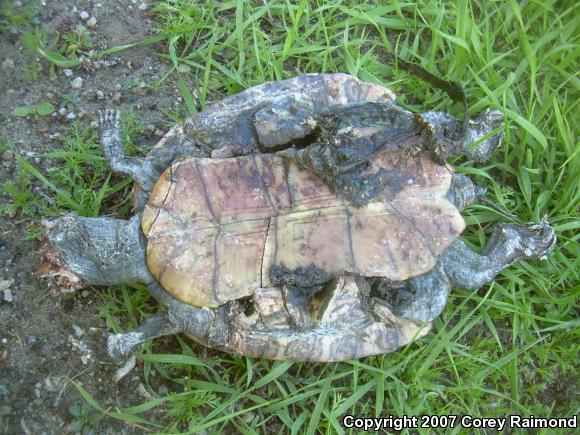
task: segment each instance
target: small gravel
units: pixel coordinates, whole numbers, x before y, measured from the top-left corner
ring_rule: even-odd
[[[6,150],[2,155],[2,159],[5,161],[9,161],[13,160],[14,154],[12,150]]]
[[[4,70],[13,69],[14,67],[14,62],[12,59],[8,58],[6,58],[2,63],[1,65]]]
[[[13,297],[11,289],[5,289],[3,293],[3,297],[4,301],[9,303],[13,302]]]
[[[81,89],[83,85],[83,79],[80,77],[75,77],[72,81],[71,83],[71,87],[74,89]]]

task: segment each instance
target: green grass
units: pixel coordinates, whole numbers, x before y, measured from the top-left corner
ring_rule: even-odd
[[[397,68],[396,57],[401,56],[444,78],[464,83],[473,115],[488,107],[503,110],[509,122],[505,144],[488,164],[479,167],[461,157],[452,163],[488,189],[488,197],[516,214],[521,223],[548,217],[558,233],[558,247],[546,261],[521,262],[506,270],[491,284],[478,291],[454,290],[445,312],[434,323],[434,331],[425,338],[392,354],[333,364],[303,364],[240,358],[204,349],[181,337],[144,346],[142,353],[144,382],[154,392],[160,377],[173,393],[133,407],[105,410],[78,384],[87,402],[111,417],[163,432],[208,432],[345,433],[340,423],[345,414],[369,416],[447,414],[493,417],[511,414],[568,417],[578,414],[578,304],[580,263],[578,255],[580,149],[577,144],[579,91],[577,10],[572,2],[459,1],[455,2],[380,2],[376,5],[348,1],[288,2],[275,1],[235,2],[164,0],[154,8],[159,34],[164,38],[159,55],[168,60],[168,69],[156,87],[164,87],[166,78],[177,73],[187,111],[193,113],[220,99],[254,85],[305,73],[340,71],[392,87],[400,95],[398,103],[413,110],[443,109],[461,115],[461,109],[442,93]],[[124,191],[126,181],[111,182],[100,159],[84,159],[86,151],[95,156],[98,151],[70,148],[65,174],[58,171],[46,175],[47,194],[54,202],[51,213],[70,208],[92,216],[102,212],[101,204]],[[120,287],[104,291],[100,314],[116,332],[136,327],[143,315],[156,309],[143,288]],[[485,206],[478,204],[467,209],[465,241],[479,251],[502,216]],[[59,192],[79,178],[90,181],[83,189],[94,193],[90,198]],[[181,63],[190,66],[190,75],[175,72]],[[112,204],[105,211],[124,214]]]

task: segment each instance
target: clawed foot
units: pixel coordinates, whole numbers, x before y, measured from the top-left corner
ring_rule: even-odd
[[[101,139],[103,144],[114,145],[116,141],[121,142],[121,120],[119,112],[116,110],[111,109],[107,109],[104,113],[100,113],[99,120],[99,127],[101,131]]]
[[[159,174],[147,167],[143,163],[143,159],[139,158],[125,156],[123,150],[123,146],[121,130],[121,120],[119,112],[112,109],[107,109],[104,114],[100,113],[99,124],[101,132],[101,142],[103,151],[105,158],[113,172],[130,176],[139,186],[143,192],[142,196],[146,196],[151,189]]]
[[[506,246],[510,246],[513,253],[520,259],[545,259],[547,255],[553,252],[557,239],[554,230],[545,218],[538,224],[529,223],[525,225],[505,224],[501,224],[493,235],[486,251],[492,251],[499,242],[503,242]],[[486,255],[492,255],[491,252]]]
[[[121,363],[129,356],[131,352],[140,342],[133,344],[130,336],[137,333],[131,332],[124,334],[113,334],[102,328],[90,328],[86,336],[83,341],[88,347],[98,360],[106,362]]]
[[[83,342],[91,352],[96,360],[109,363],[119,363],[121,359],[112,358],[108,353],[107,348],[107,337],[110,335],[106,329],[91,327],[83,338]]]
[[[113,375],[114,382],[118,382],[130,372],[136,366],[136,355],[128,353],[118,352],[116,347],[112,352],[111,346],[115,347],[116,341],[115,337],[122,336],[128,334],[110,334],[105,330],[97,328],[91,328],[86,338],[83,342],[90,350],[96,360],[104,362],[114,363],[119,366]]]

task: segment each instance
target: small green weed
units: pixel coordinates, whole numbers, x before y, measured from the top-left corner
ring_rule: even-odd
[[[15,108],[12,115],[19,117],[25,117],[31,115],[48,116],[52,114],[56,109],[51,103],[47,102],[42,102],[35,106],[30,107],[22,106]]]
[[[94,408],[87,404],[83,402],[80,406],[75,404],[69,406],[68,411],[75,419],[75,426],[77,431],[84,435],[85,434],[92,433],[93,429],[103,417],[102,413],[95,412]]]
[[[81,54],[86,54],[93,46],[88,30],[83,26],[81,25],[69,33],[61,35],[59,39],[63,42],[60,45],[60,51],[69,58],[74,58]]]
[[[208,408],[216,408],[220,402],[216,394],[205,391],[192,391],[187,394],[177,395],[171,398],[172,405],[167,412],[167,416],[173,420],[173,424],[167,430],[179,430],[180,427],[188,427],[193,429],[196,421],[204,415]]]
[[[131,207],[127,199],[130,180],[114,178],[103,157],[93,127],[82,128],[79,123],[74,122],[64,137],[62,148],[39,156],[49,165],[45,172],[38,169],[22,156],[16,155],[19,165],[19,180],[15,183],[5,183],[2,187],[11,199],[4,212],[14,213],[18,211],[30,216],[37,215],[50,216],[60,214],[65,211],[73,211],[82,216],[98,216],[102,211],[104,202],[108,202],[107,211],[123,214]],[[40,182],[39,190],[33,194],[31,181]],[[130,132],[136,131],[136,127],[128,127]],[[56,166],[51,166],[52,161]]]
[[[12,0],[0,0],[0,32],[19,33],[31,26],[39,24],[38,14],[40,7],[37,2],[31,2],[23,7],[16,9]]]
[[[8,202],[0,205],[0,213],[5,213],[10,217],[14,217],[18,213],[29,217],[34,216],[38,209],[35,207],[36,197],[32,189],[30,178],[27,173],[20,171],[16,182],[5,182],[0,184],[0,188],[7,194],[9,198]]]

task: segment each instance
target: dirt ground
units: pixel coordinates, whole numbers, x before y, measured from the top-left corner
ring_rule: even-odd
[[[114,384],[111,379],[113,367],[88,360],[74,343],[77,338],[95,324],[94,315],[96,311],[98,296],[91,292],[78,293],[68,299],[50,288],[47,282],[39,277],[40,258],[38,241],[24,241],[25,230],[30,223],[27,219],[2,215],[0,219],[0,281],[14,281],[11,287],[12,301],[0,300],[0,432],[42,434],[75,433],[74,418],[68,410],[70,405],[82,405],[81,397],[69,380],[80,381],[101,404],[110,405],[126,396],[127,404],[144,400],[134,393],[140,382],[136,371],[120,384]],[[45,169],[48,163],[35,155],[56,149],[61,145],[58,134],[64,135],[71,123],[65,116],[17,118],[11,114],[16,106],[29,106],[48,101],[58,108],[63,107],[68,100],[74,102],[76,115],[84,126],[96,120],[98,111],[111,106],[136,111],[141,120],[157,129],[166,129],[163,112],[182,104],[178,98],[178,87],[169,80],[156,92],[140,85],[126,91],[123,85],[129,81],[149,85],[167,69],[167,64],[155,57],[151,47],[132,48],[85,67],[76,67],[68,78],[60,68],[52,81],[45,62],[35,79],[28,72],[31,65],[38,61],[26,54],[17,34],[0,33],[0,61],[4,63],[0,73],[0,135],[6,136],[16,151],[39,169]],[[39,14],[41,26],[50,34],[64,28],[73,28],[83,23],[79,12],[86,11],[97,20],[96,28],[89,29],[94,46],[99,49],[131,43],[151,36],[153,24],[141,2],[106,0],[63,1],[44,1]],[[0,162],[0,183],[15,180],[17,167],[16,159],[7,152]],[[133,433],[141,430],[106,419],[92,428],[97,433]],[[71,81],[79,76],[84,80],[81,89],[72,88]],[[151,145],[158,139],[152,133],[143,145]]]

